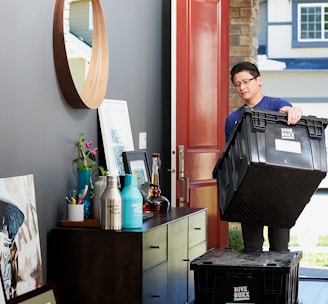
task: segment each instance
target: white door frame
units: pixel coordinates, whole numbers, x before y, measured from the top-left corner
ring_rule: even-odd
[[[171,0],[171,206],[174,207],[176,206],[176,51],[177,43],[176,45],[177,29],[177,0]]]

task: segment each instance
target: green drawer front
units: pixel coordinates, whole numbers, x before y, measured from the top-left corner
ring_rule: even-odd
[[[167,225],[154,229],[143,234],[143,271],[158,264],[166,260],[167,260]]]
[[[189,248],[190,248],[206,240],[206,217],[207,213],[205,211],[190,216],[189,219]]]

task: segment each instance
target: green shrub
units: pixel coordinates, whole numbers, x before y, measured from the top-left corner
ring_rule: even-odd
[[[235,250],[243,250],[244,248],[243,240],[242,236],[242,232],[240,226],[231,224],[233,225],[229,225],[229,248],[231,248]]]
[[[298,242],[298,237],[295,235],[291,235],[290,237],[289,246],[300,246]]]
[[[300,265],[303,266],[308,266],[323,267],[327,267],[328,265],[328,253],[320,253],[302,252],[302,258],[300,262]]]
[[[317,246],[328,246],[328,236],[318,236],[318,241]]]

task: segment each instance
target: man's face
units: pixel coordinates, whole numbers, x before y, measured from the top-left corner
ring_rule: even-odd
[[[235,74],[234,77],[234,87],[241,98],[243,98],[246,102],[248,101],[252,101],[253,99],[258,97],[261,93],[261,88],[262,80],[260,76],[256,77],[252,76],[248,71],[242,71],[240,72]]]

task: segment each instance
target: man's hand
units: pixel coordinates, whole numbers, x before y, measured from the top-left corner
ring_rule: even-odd
[[[290,125],[295,125],[300,119],[302,115],[302,111],[300,108],[296,107],[285,106],[280,109],[280,112],[285,113],[287,113],[288,119],[287,124]]]

